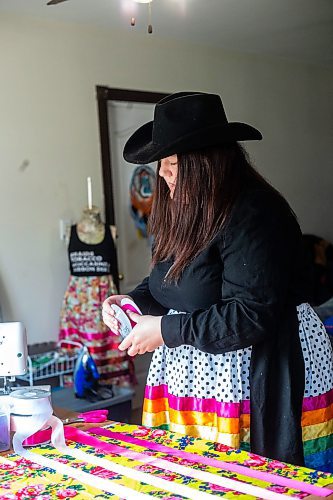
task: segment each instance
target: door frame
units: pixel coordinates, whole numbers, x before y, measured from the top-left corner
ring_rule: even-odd
[[[112,155],[111,157],[112,145],[110,142],[110,129],[109,120],[108,101],[138,102],[139,103],[155,103],[168,95],[164,93],[144,91],[106,87],[97,85],[96,90],[99,126],[100,146],[104,203],[105,224],[116,226],[114,200],[114,196],[112,172]],[[119,291],[119,273],[117,256],[114,265],[115,271],[114,282]]]
[[[97,99],[99,123],[100,145],[102,173],[105,216],[105,222],[109,225],[116,225],[114,206],[111,151],[113,146],[110,143],[110,129],[108,117],[108,101],[119,101],[145,103],[156,103],[169,94],[163,93],[114,88],[102,86],[96,86],[96,95]]]

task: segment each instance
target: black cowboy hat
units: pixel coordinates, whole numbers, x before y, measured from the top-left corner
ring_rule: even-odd
[[[154,120],[147,123],[134,132],[125,145],[123,153],[124,159],[130,163],[139,164],[150,163],[175,154],[184,153],[198,150],[208,146],[213,146],[229,142],[249,140],[262,140],[262,135],[258,130],[247,124],[239,122],[228,122],[221,99],[219,95],[197,92],[179,92],[165,97],[156,104],[154,112]]]

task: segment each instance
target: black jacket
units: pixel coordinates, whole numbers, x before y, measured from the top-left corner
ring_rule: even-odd
[[[307,301],[307,284],[303,258],[302,235],[298,224],[287,204],[279,195],[264,188],[256,187],[245,191],[235,205],[228,223],[205,250],[185,269],[178,284],[167,284],[164,279],[172,261],[158,263],[147,278],[130,294],[145,314],[162,314],[162,335],[166,345],[171,348],[184,344],[192,345],[205,352],[216,354],[253,346],[250,366],[251,422],[251,452],[295,464],[303,465],[303,452],[301,426],[301,418],[304,387],[304,365],[298,330],[297,305]],[[170,308],[187,313],[176,315],[164,315]]]

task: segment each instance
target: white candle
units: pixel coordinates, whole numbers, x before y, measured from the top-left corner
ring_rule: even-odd
[[[92,190],[91,177],[89,177],[87,178],[88,194],[88,207],[91,211],[92,207]]]

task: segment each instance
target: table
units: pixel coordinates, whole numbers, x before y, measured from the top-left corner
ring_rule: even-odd
[[[299,467],[293,466],[214,443],[157,429],[150,429],[140,426],[116,422],[108,422],[98,426],[94,424],[82,424],[74,426],[66,426],[71,450],[77,449],[88,453],[88,462],[84,463],[68,454],[62,454],[49,445],[37,446],[32,450],[40,456],[50,457],[77,470],[86,472],[88,477],[94,481],[107,482],[110,491],[106,492],[94,486],[56,474],[50,469],[46,469],[32,464],[11,454],[4,459],[0,456],[0,499],[5,500],[17,498],[24,500],[35,497],[39,500],[47,500],[72,497],[76,500],[120,498],[139,498],[171,500],[182,500],[190,497],[197,500],[221,497],[243,500],[255,497],[237,490],[245,485],[259,487],[267,498],[304,498],[308,500],[319,498],[333,499],[328,489],[332,489],[333,475]],[[308,489],[319,487],[319,491],[328,493],[325,497],[298,490],[300,483],[289,483],[295,481],[303,481],[303,488]],[[91,462],[106,459],[109,466],[105,469]],[[226,480],[232,480],[236,489],[231,489],[221,485]],[[112,489],[123,488],[129,493],[120,495],[112,493]],[[247,474],[257,475],[252,478]]]

